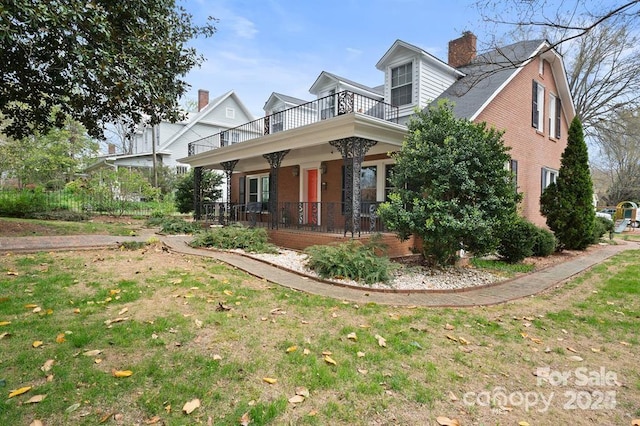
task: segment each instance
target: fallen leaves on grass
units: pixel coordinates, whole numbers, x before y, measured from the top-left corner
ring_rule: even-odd
[[[37,348],[43,345],[43,341],[35,341],[32,343],[32,347],[34,348]]]
[[[358,339],[358,338],[355,332],[354,332],[347,334],[347,339],[355,341],[359,340]]]
[[[451,419],[447,417],[443,416],[440,416],[436,418],[437,423],[441,426],[460,426],[460,422],[456,419]]]
[[[46,373],[46,372],[50,371],[55,362],[53,359],[50,359],[46,361],[41,368],[42,371]]]
[[[246,412],[241,416],[240,421],[240,425],[243,426],[247,426],[250,424],[251,420],[251,419],[248,412]]]
[[[304,396],[300,395],[295,395],[287,400],[290,403],[296,404],[304,402],[305,398]]]
[[[269,384],[273,384],[277,383],[277,379],[275,378],[267,377],[263,377],[263,381]]]
[[[95,350],[90,350],[83,353],[82,355],[89,357],[93,357],[98,355],[102,353],[102,350],[97,349]]]
[[[25,404],[30,404],[42,402],[46,397],[48,395],[44,394],[38,394],[40,395],[35,395],[25,402]]]
[[[196,398],[184,404],[182,411],[186,414],[191,414],[195,409],[199,408],[201,404],[200,400]]]
[[[337,362],[328,355],[325,355],[323,359],[326,363],[333,365],[337,365]]]
[[[0,321],[0,326],[4,326],[12,324],[11,323],[11,321]]]
[[[386,339],[383,337],[377,334],[374,337],[376,338],[379,346],[382,347],[386,347]]]
[[[124,378],[129,377],[133,375],[133,372],[130,370],[114,370],[116,369],[112,370],[112,375],[117,378]]]
[[[61,333],[56,336],[56,342],[59,343],[64,343],[66,339],[65,338],[65,333]]]
[[[297,350],[297,346],[291,346],[286,349],[286,353],[296,352],[295,351]]]
[[[112,324],[122,322],[129,320],[129,317],[116,317],[118,318],[111,319],[104,321],[104,324],[108,326],[109,326]]]
[[[10,391],[9,396],[7,397],[11,398],[21,395],[31,390],[32,388],[32,386],[24,386],[26,387],[21,387],[21,388]]]

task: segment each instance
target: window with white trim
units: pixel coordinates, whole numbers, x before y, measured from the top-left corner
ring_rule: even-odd
[[[229,130],[225,131],[220,134],[221,143],[221,147],[222,147],[239,142],[240,138],[240,135],[238,131],[233,130],[233,131]]]
[[[391,69],[391,104],[397,106],[412,104],[412,63],[410,62]]]
[[[254,203],[259,202],[263,203],[263,207],[269,200],[269,175],[264,175],[262,176],[255,176],[247,177],[248,197],[248,203]]]
[[[560,98],[552,94],[549,94],[549,137],[559,139],[561,136],[560,128],[561,130],[561,103]]]
[[[544,94],[545,88],[539,83],[534,80],[532,86],[532,127],[536,128],[538,131],[543,132],[544,130]]]
[[[541,173],[541,188],[543,192],[545,188],[547,188],[551,183],[555,183],[557,180],[558,175],[558,171],[553,169],[547,168],[542,168]]]
[[[176,175],[181,176],[187,174],[188,170],[188,166],[176,166]]]
[[[226,118],[233,119],[235,118],[235,109],[233,108],[227,107],[226,110]]]
[[[283,130],[283,115],[282,108],[277,108],[279,109],[275,109],[271,117],[271,132],[274,133],[279,132]]]
[[[513,159],[511,159],[505,163],[505,169],[511,172],[512,176],[512,181],[515,189],[517,190],[518,186],[518,161]]]
[[[385,167],[385,195],[384,199],[385,201],[389,201],[389,195],[395,188],[392,183],[391,180],[395,164],[386,164]]]

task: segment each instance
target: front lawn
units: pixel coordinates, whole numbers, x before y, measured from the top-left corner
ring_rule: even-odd
[[[373,424],[436,425],[438,416],[458,420],[465,425],[570,424],[575,425],[612,424],[628,425],[640,416],[639,330],[640,322],[639,251],[628,251],[548,293],[498,306],[460,309],[380,306],[328,299],[282,288],[208,259],[166,252],[150,245],[134,251],[110,250],[7,255],[0,257],[0,325],[0,416],[3,424],[27,425],[38,419],[46,425],[147,424],[189,425],[194,424],[232,425],[251,424],[369,425]]]

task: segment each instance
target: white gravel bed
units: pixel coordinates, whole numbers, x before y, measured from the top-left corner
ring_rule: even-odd
[[[394,278],[386,283],[377,283],[370,285],[347,279],[332,279],[328,280],[338,283],[367,288],[406,290],[453,290],[490,284],[505,279],[488,272],[466,267],[452,267],[441,269],[431,269],[402,265],[394,274]],[[290,250],[280,249],[278,254],[267,254],[243,253],[251,257],[294,271],[313,277],[319,277],[316,273],[306,267],[307,258],[306,254]]]

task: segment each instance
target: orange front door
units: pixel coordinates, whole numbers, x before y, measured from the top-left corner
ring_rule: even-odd
[[[317,209],[318,195],[318,169],[307,170],[307,223],[314,224],[318,224],[318,219],[319,209]]]

